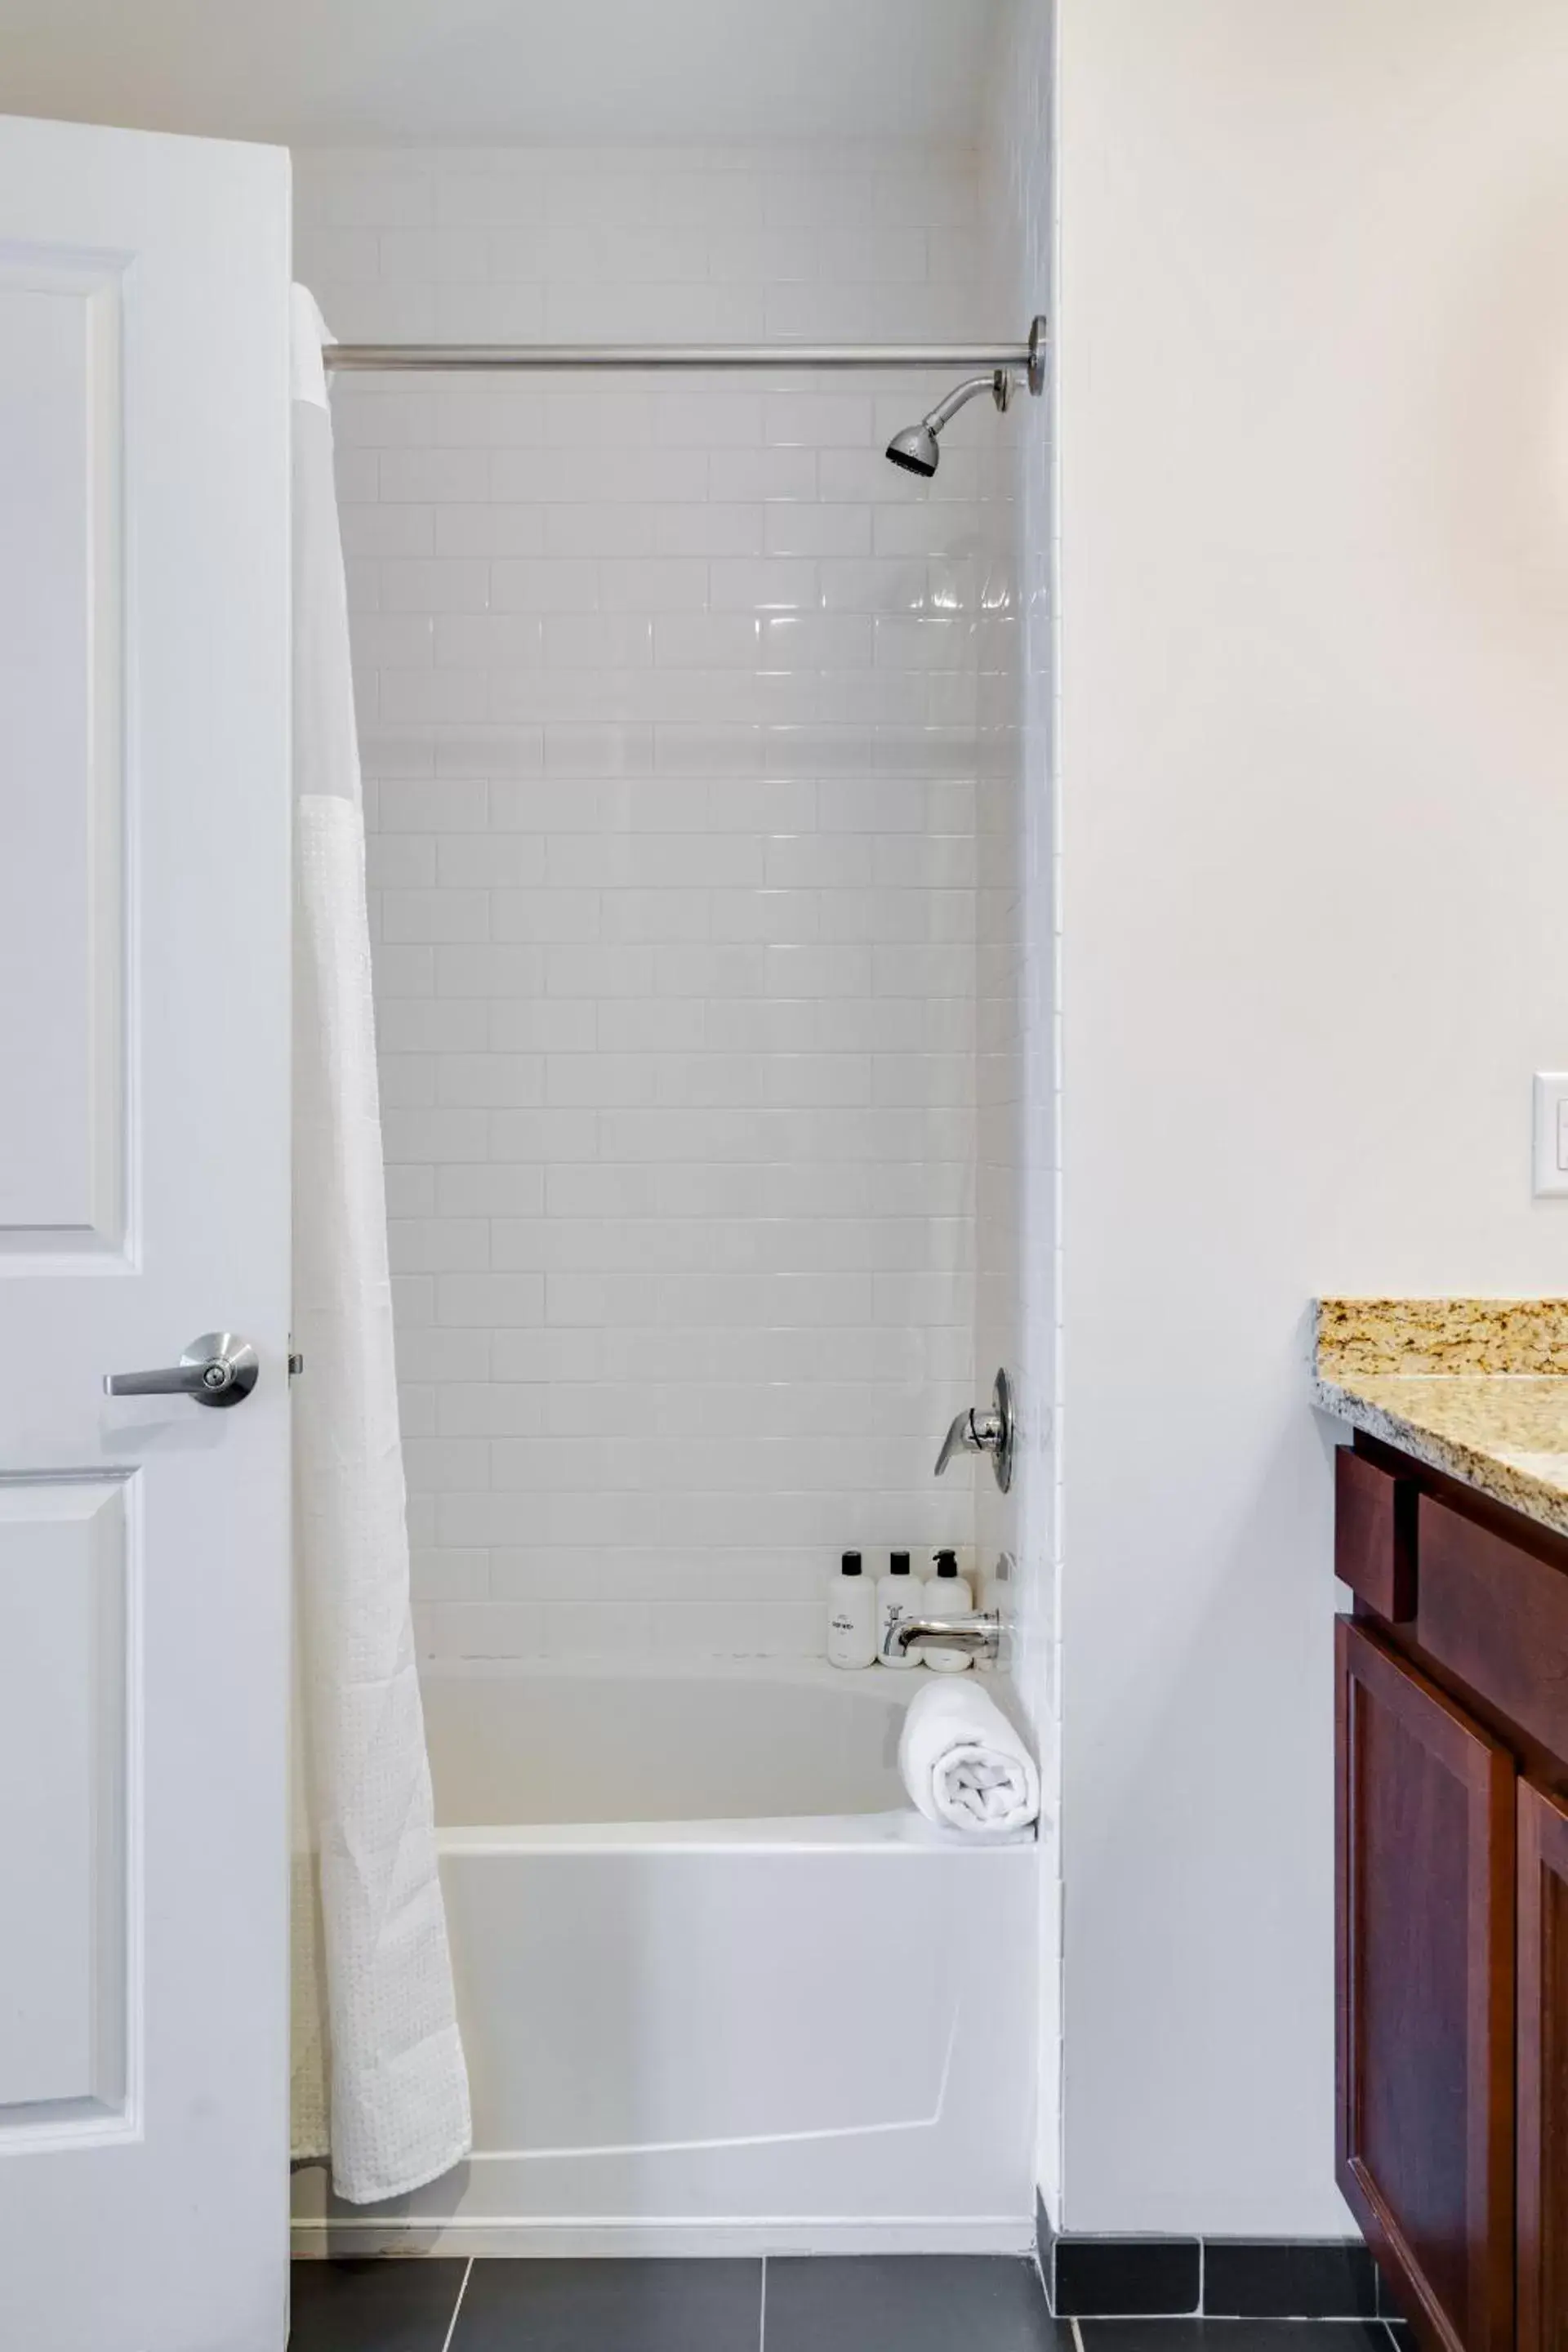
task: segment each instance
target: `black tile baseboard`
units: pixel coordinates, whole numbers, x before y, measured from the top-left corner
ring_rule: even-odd
[[[1370,2252],[1359,2240],[1304,2241],[1076,2235],[1056,2231],[1042,2200],[1037,2203],[1037,2244],[1041,2275],[1050,2309],[1058,2317],[1139,2319],[1194,2317],[1341,2321],[1392,2315]]]
[[[1374,2316],[1379,2309],[1377,2273],[1368,2248],[1355,2241],[1313,2242],[1210,2239],[1204,2242],[1203,2311],[1209,2316],[1343,2319]]]
[[[1050,2300],[1056,2315],[1079,2317],[1190,2316],[1200,2312],[1202,2293],[1202,2247],[1199,2239],[1159,2238],[1074,2237],[1057,2235]]]
[[[1395,2352],[1394,2342],[1385,2322],[1373,2319],[1305,2322],[1273,2319],[1198,2318],[1088,2319],[1076,2324],[1085,2352]]]
[[[1054,2252],[1056,2232],[1042,2195],[1037,2189],[1035,2233],[1037,2262],[1040,2276],[1048,2294],[1054,2273]]]

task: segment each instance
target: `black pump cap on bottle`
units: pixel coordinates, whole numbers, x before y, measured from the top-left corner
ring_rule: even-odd
[[[889,1554],[889,1572],[895,1576],[904,1576],[910,1574],[910,1555],[906,1551],[894,1551]]]
[[[846,1551],[841,1557],[841,1574],[847,1576],[859,1576],[862,1572],[862,1557],[858,1551]]]
[[[939,1578],[955,1578],[958,1574],[957,1553],[950,1549],[936,1552],[936,1571]]]

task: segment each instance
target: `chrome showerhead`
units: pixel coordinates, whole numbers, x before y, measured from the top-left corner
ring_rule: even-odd
[[[930,478],[936,473],[940,459],[940,450],[936,431],[927,420],[897,433],[887,446],[886,456],[894,465],[922,478]]]
[[[1013,382],[1006,367],[966,379],[943,398],[918,425],[899,431],[889,444],[885,455],[895,465],[926,479],[936,473],[940,460],[939,436],[946,425],[962,407],[983,392],[990,391],[999,411],[1008,407]]]

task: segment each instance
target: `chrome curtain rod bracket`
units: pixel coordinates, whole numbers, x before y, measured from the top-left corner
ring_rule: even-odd
[[[415,344],[326,344],[322,354],[325,366],[332,372],[479,371],[559,372],[602,370],[773,370],[777,371],[946,369],[1003,373],[1021,376],[1037,395],[1044,387],[1047,322],[1037,316],[1026,342],[985,345],[807,345]]]

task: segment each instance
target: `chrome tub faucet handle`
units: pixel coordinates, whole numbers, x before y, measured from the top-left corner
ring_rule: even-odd
[[[940,1477],[945,1471],[954,1454],[962,1449],[973,1449],[978,1446],[979,1441],[973,1431],[974,1416],[973,1408],[966,1408],[954,1417],[943,1440],[936,1460],[934,1475]]]
[[[1010,1381],[1005,1370],[998,1370],[994,1380],[991,1411],[983,1415],[971,1406],[955,1416],[944,1437],[935,1464],[934,1475],[942,1476],[955,1454],[964,1451],[988,1454],[999,1489],[1007,1493],[1011,1484],[1015,1439],[1015,1421]]]

